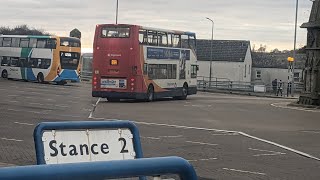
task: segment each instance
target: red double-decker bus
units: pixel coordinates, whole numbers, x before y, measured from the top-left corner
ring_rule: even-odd
[[[197,80],[196,81],[198,67],[196,55],[195,51],[196,47],[196,38],[195,33],[143,27],[138,25],[118,24],[102,24],[96,26],[94,41],[93,60],[92,97],[101,97],[106,98],[110,101],[117,101],[121,99],[144,99],[151,101],[158,98],[167,97],[173,97],[179,99],[186,99],[188,95],[196,94],[197,90],[196,86]]]

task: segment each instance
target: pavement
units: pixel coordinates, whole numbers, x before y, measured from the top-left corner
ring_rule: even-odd
[[[191,96],[186,100],[163,99],[153,102],[122,101],[117,103],[111,103],[104,99],[91,98],[91,84],[75,84],[63,86],[16,81],[0,80],[0,166],[19,165],[30,165],[36,162],[32,133],[35,126],[42,121],[99,120],[103,121],[120,120],[132,120],[138,125],[145,157],[180,156],[188,160],[195,168],[200,179],[311,179],[320,179],[320,160],[320,146],[318,142],[320,137],[320,109],[312,109],[288,106],[294,99],[269,98],[228,94],[199,92],[197,95]],[[97,104],[96,108],[92,107]]]

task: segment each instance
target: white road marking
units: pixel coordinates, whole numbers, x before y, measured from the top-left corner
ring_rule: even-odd
[[[207,158],[209,159],[204,159],[192,160],[188,160],[186,161],[192,162],[205,161],[216,160],[219,158]]]
[[[17,97],[19,95],[6,95],[9,97]]]
[[[270,156],[281,155],[285,155],[286,153],[279,152],[267,150],[256,149],[252,148],[247,148],[250,150],[262,152],[268,152],[268,155],[267,153],[261,154],[257,154],[252,156],[258,157],[261,156]]]
[[[97,106],[101,100],[101,98],[98,98],[97,102],[93,105],[93,108],[91,112],[90,113],[88,118],[91,119],[93,118],[93,113],[94,113]]]
[[[306,133],[320,134],[320,131],[300,131]]]
[[[18,103],[18,101],[8,101],[11,103]]]
[[[31,105],[37,105],[44,106],[44,104],[38,103],[28,103]]]
[[[219,144],[214,144],[201,142],[189,141],[185,141],[185,142],[194,144],[205,145],[213,146],[217,146]]]
[[[34,126],[34,124],[29,123],[15,122],[14,121],[15,124],[24,125],[30,126]]]
[[[23,142],[23,140],[13,139],[5,138],[1,138],[1,140],[9,141],[22,142]]]
[[[318,110],[314,109],[314,110],[307,108],[302,108],[296,107],[286,106],[290,103],[275,103],[271,104],[271,106],[279,108],[287,109],[296,110],[308,112],[313,112],[320,113],[320,110]]]
[[[278,147],[295,153],[302,156],[315,160],[320,161],[320,158],[318,158],[312,155],[303,152],[277,143],[267,140],[250,135],[243,132],[237,131],[233,131],[214,129],[204,128],[194,127],[175,125],[164,124],[152,123],[144,122],[134,121],[137,124],[149,125],[160,126],[170,127],[174,128],[199,130],[210,131],[217,132],[232,133],[236,133],[240,135],[244,136],[248,138],[254,139],[265,143],[273,145]]]
[[[210,135],[217,136],[236,136],[240,134],[236,133],[222,133],[220,134],[212,134]]]
[[[253,174],[257,175],[261,175],[266,176],[266,173],[256,172],[241,170],[226,168],[222,168],[223,170],[232,171],[243,173]]]
[[[161,138],[179,138],[184,136],[181,135],[177,135],[173,136],[158,136]]]
[[[162,138],[150,137],[145,137],[141,136],[141,138],[149,139],[156,140],[160,140]]]

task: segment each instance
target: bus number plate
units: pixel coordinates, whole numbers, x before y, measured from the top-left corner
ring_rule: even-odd
[[[122,89],[126,89],[127,87],[127,80],[125,79],[101,79],[101,88],[107,88]]]

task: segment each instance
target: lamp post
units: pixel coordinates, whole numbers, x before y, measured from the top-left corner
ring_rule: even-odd
[[[211,21],[212,25],[211,40],[210,56],[210,65],[209,70],[210,68],[209,73],[209,88],[211,88],[212,74],[212,66],[213,50],[213,37],[214,25],[214,21],[211,19],[207,17],[205,18],[210,21]]]
[[[117,0],[116,5],[116,24],[118,24],[118,11],[119,5],[119,1]]]
[[[296,8],[295,21],[295,25],[294,40],[294,46],[293,55],[292,70],[292,88],[291,86],[292,90],[291,88],[292,92],[292,96],[294,95],[295,87],[294,81],[295,83],[294,76],[295,67],[296,55],[296,49],[297,33],[297,28],[298,14],[298,10],[299,0],[296,0]]]

